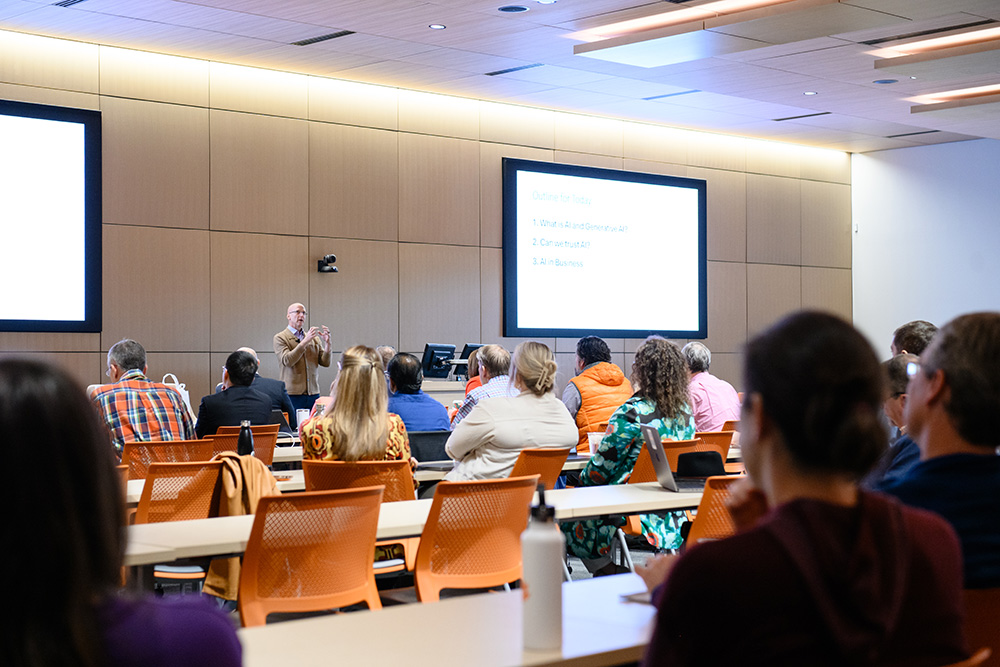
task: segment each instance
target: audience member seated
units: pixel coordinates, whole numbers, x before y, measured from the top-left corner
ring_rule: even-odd
[[[909,363],[918,361],[918,356],[904,352],[882,363],[883,377],[886,383],[887,396],[883,402],[883,414],[895,432],[889,439],[889,448],[872,469],[862,480],[860,484],[865,489],[878,488],[879,484],[891,482],[905,474],[919,459],[920,455],[918,445],[907,435],[904,416],[907,397],[907,388],[908,378],[906,370]]]
[[[921,356],[919,364],[911,364],[906,411],[908,433],[919,445],[921,460],[899,479],[880,485],[879,489],[896,496],[906,504],[937,512],[952,524],[962,544],[966,588],[990,588],[1000,586],[1000,459],[997,455],[1000,436],[995,417],[1000,413],[1000,313],[978,313],[959,317],[943,327]]]
[[[631,377],[636,393],[613,413],[610,419],[607,433],[579,476],[582,487],[627,483],[643,444],[640,425],[655,426],[664,440],[685,440],[694,438],[695,429],[688,400],[688,376],[687,367],[678,345],[659,337],[649,337],[636,352]],[[567,550],[582,560],[588,570],[598,576],[622,571],[612,562],[610,551],[616,530],[625,523],[622,516],[560,524],[567,540]],[[657,548],[672,549],[680,545],[681,539],[674,516],[640,515],[643,535]]]
[[[589,452],[588,433],[595,431],[603,432],[612,414],[633,395],[632,386],[619,367],[611,363],[611,353],[605,341],[595,336],[587,336],[578,341],[576,349],[576,376],[570,380],[563,391],[562,400],[575,420],[578,430],[578,452]]]
[[[529,341],[518,345],[513,356],[512,368],[513,386],[520,392],[515,396],[501,396],[481,400],[455,429],[446,444],[446,452],[457,464],[446,476],[446,480],[457,481],[508,477],[522,449],[532,447],[569,448],[577,443],[576,428],[562,403],[553,393],[557,366],[550,349],[542,343]]]
[[[387,411],[387,394],[381,358],[372,348],[359,345],[347,349],[341,357],[340,370],[331,387],[331,401],[322,414],[304,422],[300,429],[304,459],[355,461],[362,460],[409,460],[414,467],[417,462],[411,458],[406,429],[400,417]]]
[[[294,419],[295,411],[283,381],[262,377],[257,371],[250,386],[255,390],[265,394],[270,398],[272,410],[279,410]],[[259,367],[259,358],[257,353],[254,349],[247,347],[240,347],[237,351],[246,352],[252,355]],[[224,383],[218,383],[214,393],[221,393],[224,388]]]
[[[491,344],[478,348],[479,375],[482,385],[468,393],[464,401],[452,419],[451,429],[454,429],[472,410],[479,401],[486,398],[505,396],[516,396],[519,392],[512,386],[508,375],[510,363],[510,355],[508,351],[499,345]]]
[[[739,532],[734,537],[693,545],[684,555],[654,558],[640,572],[651,585],[667,580],[652,594],[659,611],[643,665],[807,665],[814,666],[875,665],[939,667],[968,657],[962,630],[961,556],[955,533],[938,515],[905,506],[891,498],[858,490],[855,480],[879,458],[887,441],[879,419],[882,385],[878,360],[863,336],[847,323],[829,314],[807,312],[791,315],[751,341],[745,350],[744,399],[741,418],[742,450],[748,476],[734,486],[728,503]]]
[[[921,356],[939,329],[933,324],[923,320],[915,320],[900,326],[894,332],[890,349],[893,356],[904,353],[908,353]]]
[[[120,591],[126,535],[123,495],[107,430],[79,384],[58,368],[34,361],[7,359],[0,362],[0,438],[7,463],[19,471],[4,484],[8,535],[25,537],[4,550],[11,575],[4,589],[17,608],[2,625],[3,665],[103,665],[111,667],[154,665],[165,667],[235,667],[241,664],[241,648],[231,621],[211,603],[198,596],[175,597],[169,600],[125,595]],[[43,465],[38,462],[38,443],[44,443],[46,457]]]
[[[467,380],[465,386],[465,394],[466,396],[474,389],[482,386],[482,381],[479,374],[478,347],[470,352],[467,363],[466,372]]]
[[[682,352],[686,360],[690,375],[690,397],[696,431],[720,431],[727,420],[739,420],[740,404],[738,393],[729,383],[710,374],[711,352],[705,345],[699,342],[691,342],[683,347]]]
[[[390,382],[390,396],[388,402],[388,411],[399,415],[408,431],[435,431],[448,430],[450,425],[446,407],[421,390],[423,378],[420,360],[411,354],[401,353],[394,356],[389,362],[388,371]]]
[[[120,459],[123,444],[127,442],[158,440],[186,440],[195,438],[195,430],[192,417],[180,394],[173,388],[161,383],[151,382],[146,376],[146,352],[142,345],[133,340],[123,339],[112,346],[108,353],[106,374],[114,384],[101,385],[94,391],[92,398],[110,431],[113,444]]]
[[[243,420],[249,420],[252,425],[265,425],[271,423],[271,398],[251,387],[258,367],[257,359],[247,351],[236,351],[229,355],[223,370],[223,392],[204,396],[200,402],[196,431],[199,438],[215,434],[220,426],[239,426]]]
[[[390,383],[388,369],[390,361],[397,353],[394,347],[386,345],[382,345],[375,348],[376,352],[381,358],[383,367],[385,370],[385,381],[390,397],[393,392]]]

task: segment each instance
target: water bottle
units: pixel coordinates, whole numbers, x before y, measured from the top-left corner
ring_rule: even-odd
[[[253,438],[249,420],[242,420],[240,431],[237,442],[237,453],[240,455],[251,455],[254,453]]]
[[[544,495],[544,485],[539,485],[539,504],[531,508],[531,519],[521,538],[523,572],[522,587],[524,597],[523,608],[523,645],[525,649],[546,650],[559,650],[562,645],[562,577],[566,540],[554,520],[554,508],[545,504]]]

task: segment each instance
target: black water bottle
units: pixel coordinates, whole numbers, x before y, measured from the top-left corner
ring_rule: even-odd
[[[254,451],[253,444],[253,437],[249,420],[242,420],[240,431],[238,438],[237,445],[237,453],[240,455],[252,455]]]

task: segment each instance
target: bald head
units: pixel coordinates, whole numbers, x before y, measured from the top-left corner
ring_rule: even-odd
[[[241,347],[236,350],[239,352],[245,352],[249,354],[259,363],[259,359],[258,355],[254,349],[247,347]]]
[[[287,310],[287,318],[290,326],[296,330],[302,330],[304,326],[306,315],[308,314],[304,305],[300,303],[292,303]]]

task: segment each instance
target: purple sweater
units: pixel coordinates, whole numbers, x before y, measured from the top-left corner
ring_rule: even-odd
[[[105,664],[111,667],[238,667],[242,660],[241,648],[233,625],[227,617],[210,602],[197,597],[182,597],[162,599],[146,598],[131,599],[114,597],[101,604],[98,609],[98,626],[104,629],[105,648],[108,658]]]

